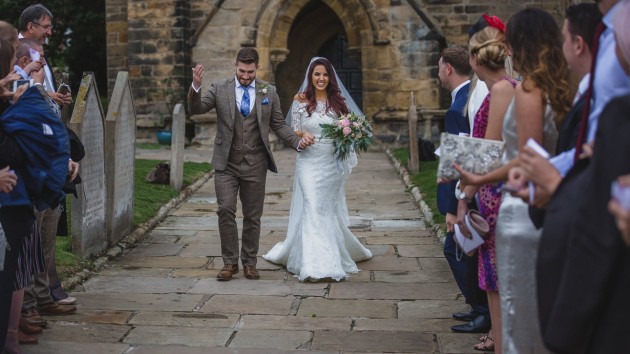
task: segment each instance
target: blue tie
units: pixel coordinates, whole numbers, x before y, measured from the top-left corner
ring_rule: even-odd
[[[242,87],[244,91],[242,97],[240,108],[240,111],[244,118],[245,117],[249,114],[250,110],[250,102],[249,89],[248,91],[249,86],[240,86]]]

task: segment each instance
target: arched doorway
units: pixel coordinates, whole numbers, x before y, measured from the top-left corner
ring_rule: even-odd
[[[361,59],[356,57],[351,57],[348,47],[346,32],[341,21],[334,11],[323,2],[314,0],[305,5],[298,14],[292,24],[287,41],[289,53],[285,61],[279,64],[275,73],[276,84],[285,115],[290,108],[294,96],[297,92],[304,78],[307,65],[313,56],[323,56],[329,59],[335,67],[341,79],[359,106],[361,106],[362,98]]]

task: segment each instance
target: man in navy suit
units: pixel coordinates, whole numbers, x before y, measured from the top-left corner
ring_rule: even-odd
[[[487,306],[475,304],[470,289],[477,289],[476,277],[467,276],[467,265],[466,256],[456,257],[456,245],[453,239],[456,220],[458,200],[455,195],[455,187],[457,180],[449,183],[439,184],[437,194],[438,209],[446,218],[447,232],[444,247],[444,253],[457,284],[467,303],[471,304],[471,310],[453,314],[453,318],[468,322],[468,324],[458,326],[466,326],[464,332],[483,332],[489,329],[489,319]],[[465,112],[472,71],[469,61],[469,51],[463,47],[456,46],[444,49],[438,64],[438,74],[442,87],[451,92],[451,105],[445,116],[445,132],[457,135],[461,133],[471,134]],[[469,269],[475,273],[477,269]],[[471,279],[467,284],[467,278]],[[463,331],[458,328],[458,332]]]

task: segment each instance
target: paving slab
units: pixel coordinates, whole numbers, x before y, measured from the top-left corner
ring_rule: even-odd
[[[142,345],[134,348],[132,352],[127,354],[171,354],[175,353],[180,354],[293,354],[304,353],[304,350],[281,350],[275,349],[255,348],[251,349],[245,348],[206,347],[196,347],[171,345],[159,346],[152,346]],[[340,351],[309,351],[310,354],[340,354]]]
[[[418,263],[415,259],[409,258],[398,257],[384,256],[375,256],[368,260],[357,263],[358,267],[362,270],[381,270],[404,271],[415,271],[420,270]]]
[[[451,319],[453,313],[465,311],[469,308],[462,300],[447,300],[439,299],[437,300],[424,300],[404,301],[398,302],[398,318],[405,319],[437,318]]]
[[[190,289],[189,293],[194,294],[222,294],[245,295],[253,294],[264,295],[286,296],[291,294],[291,288],[286,285],[283,281],[273,280],[252,280],[240,278],[234,278],[230,281],[226,282],[217,281],[217,279],[201,279]],[[236,275],[242,275],[242,272]]]
[[[145,294],[123,293],[112,294],[110,293],[89,293],[75,292],[71,294],[77,298],[77,308],[80,310],[87,309],[110,310],[146,310],[169,311],[192,311],[202,299],[203,295],[171,294]]]
[[[199,279],[208,278],[216,279],[216,277],[219,271],[218,269],[210,269],[188,268],[184,268],[180,269],[172,270],[171,276],[174,278],[195,278]]]
[[[183,250],[180,255],[183,257],[221,257],[222,253],[221,252],[221,247],[220,243],[216,244],[212,243],[203,243],[201,244],[190,244],[186,246]]]
[[[306,282],[299,282],[296,277],[289,273],[288,280],[284,283],[291,288],[291,295],[302,296],[308,296],[323,297],[327,294],[329,287],[330,283],[325,281],[315,282],[316,283]]]
[[[422,284],[406,283],[340,283],[332,284],[329,294],[330,299],[446,299],[455,299],[460,292],[454,286],[449,283],[426,283]]]
[[[431,352],[437,349],[433,339],[433,335],[429,334],[413,332],[371,331],[316,331],[314,335],[313,342],[311,348],[318,350],[342,350],[345,352],[354,352],[358,351],[373,352],[388,352],[417,353],[421,351]]]
[[[437,244],[430,245],[397,245],[398,253],[401,257],[433,257],[442,258],[444,257],[443,248],[441,245]]]
[[[160,235],[150,234],[145,238],[143,238],[143,241],[147,243],[174,243],[178,241],[179,240],[179,236],[173,235]]]
[[[425,333],[449,332],[452,325],[461,324],[451,319],[429,318],[408,318],[386,319],[360,318],[354,320],[352,329],[356,331],[367,331],[371,330],[380,331],[388,331],[403,332],[407,331]]]
[[[171,274],[175,271],[171,268],[146,268],[134,266],[109,265],[107,269],[106,267],[97,273],[101,276],[116,277],[129,277],[133,276],[146,277],[155,277],[159,278],[166,277]]]
[[[194,327],[158,326],[136,326],[122,342],[133,345],[169,345],[176,344],[192,346],[224,346],[232,335],[234,330],[230,328],[213,328],[211,331],[206,328]]]
[[[338,300],[318,298],[309,298],[301,300],[297,316],[312,317],[341,317],[384,318],[396,318],[397,307],[395,301],[379,300]]]
[[[445,258],[441,257],[436,257],[434,258],[418,258],[418,261],[422,270],[433,271],[438,271],[447,272],[451,270]]]
[[[239,314],[222,314],[212,313],[190,312],[173,312],[151,311],[141,311],[135,315],[128,323],[132,325],[151,326],[171,326],[194,327],[217,328],[234,328],[240,316]]]
[[[83,284],[83,287],[90,292],[115,293],[130,293],[153,294],[186,293],[197,281],[197,279],[185,278],[166,278],[144,277],[114,277],[98,276],[90,279]]]
[[[394,255],[396,252],[394,246],[390,245],[368,245],[367,248],[372,252],[373,256],[381,256]]]
[[[336,318],[332,320],[325,317],[314,317],[263,315],[243,315],[239,321],[239,328],[244,329],[274,329],[290,331],[296,331],[337,330],[350,330],[353,324],[353,320],[349,318]]]
[[[125,257],[112,263],[117,265],[126,266],[148,267],[169,268],[196,268],[205,266],[208,261],[206,258],[198,257],[189,257],[167,256],[165,257]]]
[[[437,333],[437,341],[439,349],[441,353],[455,353],[459,354],[466,353],[464,354],[480,353],[474,350],[473,346],[479,342],[480,334],[473,334],[451,333]]]
[[[313,335],[311,331],[296,331],[274,330],[242,330],[237,333],[230,343],[228,347],[237,348],[262,348],[287,350],[294,349],[309,349],[311,340]]]
[[[97,310],[83,309],[81,310],[69,315],[61,316],[53,316],[46,318],[50,321],[59,322],[97,323],[103,324],[124,325],[131,318],[134,313],[133,311],[123,311]]]
[[[178,254],[184,245],[173,243],[144,243],[139,245],[129,252],[129,255],[133,257],[153,257],[174,256]]]
[[[38,345],[23,345],[21,348],[24,354],[57,354],[61,353],[70,354],[83,354],[87,353],[94,354],[121,354],[126,353],[130,345],[118,343],[82,343],[75,341],[53,341],[45,340],[38,336]]]
[[[436,244],[436,239],[432,237],[403,236],[367,236],[366,241],[368,245],[383,245],[381,244],[390,245],[432,245]]]
[[[75,342],[86,343],[119,343],[127,333],[131,330],[131,326],[125,325],[116,325],[92,323],[62,322],[55,322],[49,324],[43,332],[37,336],[38,340],[47,341]]]
[[[201,307],[200,312],[211,313],[225,313],[248,314],[259,314],[288,315],[292,307],[294,300],[294,296],[272,296],[250,295],[215,295]]]
[[[426,271],[422,270],[420,271],[373,271],[375,282],[421,283],[444,283],[452,281],[452,273],[450,272]]]

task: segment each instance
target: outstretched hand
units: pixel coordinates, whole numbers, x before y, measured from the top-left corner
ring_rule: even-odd
[[[204,68],[202,64],[199,64],[192,69],[193,73],[193,84],[195,88],[200,88],[202,83],[202,80],[204,72]]]

